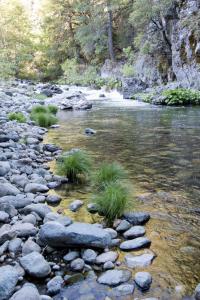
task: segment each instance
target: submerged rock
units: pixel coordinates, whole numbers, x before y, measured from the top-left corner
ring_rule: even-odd
[[[129,254],[125,256],[125,261],[126,265],[130,268],[141,268],[149,266],[152,262],[155,257],[156,256],[152,253],[145,253],[141,255],[136,255],[136,256]]]
[[[128,281],[131,277],[131,272],[128,270],[109,270],[107,271],[101,275],[100,276],[97,281],[102,284],[103,284],[111,286],[116,286],[120,284]]]
[[[120,249],[123,250],[133,250],[142,248],[150,246],[151,242],[148,238],[144,237],[141,237],[131,240],[126,241],[121,243],[120,245]]]
[[[150,214],[149,213],[141,212],[128,212],[123,215],[125,219],[133,225],[142,225],[146,223],[150,218]]]
[[[69,206],[69,209],[73,212],[74,212],[78,211],[81,206],[83,205],[83,201],[79,200],[77,200],[73,201]]]
[[[145,272],[139,272],[135,274],[135,281],[138,286],[143,290],[147,290],[149,289],[152,282],[152,278],[150,274],[151,273]]]
[[[134,226],[132,227],[123,234],[124,238],[128,239],[131,238],[133,239],[139,237],[143,236],[145,233],[145,228],[142,226]]]

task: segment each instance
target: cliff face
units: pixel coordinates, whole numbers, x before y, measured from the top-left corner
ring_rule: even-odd
[[[183,2],[178,14],[178,20],[174,20],[171,39],[172,43],[172,67],[174,72],[176,76],[177,81],[181,81],[186,87],[192,87],[200,89],[200,0],[188,0]]]
[[[154,84],[160,84],[170,82],[175,80],[181,83],[182,86],[187,87],[192,87],[200,89],[200,0],[186,0],[184,1],[179,1],[179,5],[172,8],[170,12],[165,16],[167,29],[171,44],[171,51],[168,50],[166,45],[162,44],[154,45],[155,49],[155,52],[147,55],[139,54],[135,64],[136,76],[139,77],[142,81],[147,82],[150,86]]]
[[[150,25],[148,31],[146,33],[144,41],[139,52],[136,56],[134,68],[135,73],[133,78],[123,78],[119,71],[117,76],[122,78],[125,93],[125,97],[130,97],[136,92],[142,89],[144,83],[150,87],[157,85],[172,83],[170,86],[200,89],[200,0],[178,0],[176,4],[167,11],[164,17],[166,26],[166,30],[169,41],[168,45],[162,38],[162,32],[156,32],[152,25]],[[107,70],[107,76],[111,76],[116,77],[116,69],[120,69],[118,64],[118,68],[115,67],[115,71],[111,68],[113,72],[104,65],[104,71]],[[149,48],[143,46],[146,44]]]

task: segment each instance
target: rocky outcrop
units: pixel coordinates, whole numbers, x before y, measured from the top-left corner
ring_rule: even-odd
[[[199,30],[200,10],[200,4],[199,0],[179,0],[166,13],[165,17],[166,30],[168,34],[170,48],[168,44],[161,39],[160,32],[155,33],[155,28],[153,28],[153,24],[150,24],[145,35],[145,39],[142,43],[134,64],[134,78],[127,79],[122,77],[123,92],[124,98],[131,98],[136,93],[141,92],[138,89],[138,82],[135,82],[135,78],[140,81],[151,87],[157,85],[165,84],[176,81],[179,82],[181,87],[186,88],[191,88],[200,89],[200,34]],[[154,32],[154,39],[152,36],[152,32]]]

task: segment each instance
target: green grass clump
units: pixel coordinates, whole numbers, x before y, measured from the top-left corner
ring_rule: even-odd
[[[58,121],[58,119],[53,115],[49,113],[40,112],[38,113],[31,114],[31,118],[38,126],[47,128],[57,123]]]
[[[56,115],[58,111],[58,107],[54,105],[48,105],[47,107],[49,112],[52,114]]]
[[[60,158],[57,162],[57,174],[61,175],[62,176],[66,176],[69,180],[71,182],[76,183],[81,182],[82,179],[87,177],[89,174],[91,170],[91,161],[87,154],[87,153],[84,152],[80,150],[75,152],[74,152]]]
[[[42,127],[46,127],[47,128],[57,123],[58,121],[59,120],[55,116],[58,110],[58,109],[56,106],[52,105],[45,106],[41,105],[37,105],[33,107],[30,115],[32,120],[35,121],[36,124]]]
[[[15,120],[20,123],[25,123],[26,121],[26,117],[22,114],[24,113],[18,112],[12,112],[14,113],[10,113],[9,116],[8,114],[9,120],[13,121],[11,120]]]
[[[47,98],[46,95],[42,94],[34,93],[32,96],[34,99],[43,100]]]
[[[48,113],[48,109],[47,106],[41,105],[37,105],[33,107],[31,111],[31,114],[44,113]]]
[[[93,179],[94,185],[97,189],[97,190],[101,190],[105,188],[107,184],[121,180],[125,179],[127,176],[126,172],[123,167],[119,164],[115,162],[109,164],[105,163],[104,162],[96,172]]]
[[[129,201],[128,193],[127,189],[123,186],[116,182],[111,182],[106,186],[104,190],[102,190],[99,194],[95,196],[93,201],[97,207],[98,213],[104,217],[108,225],[111,225],[113,221],[117,218],[121,217],[128,205]]]
[[[199,105],[200,103],[200,92],[195,90],[190,89],[176,88],[178,89],[168,90],[167,90],[163,92],[163,96],[165,97],[165,104],[168,105]]]

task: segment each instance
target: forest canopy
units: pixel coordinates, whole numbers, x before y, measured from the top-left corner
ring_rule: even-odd
[[[166,51],[170,61],[171,48],[171,44],[166,27],[166,21],[165,16],[170,8],[174,5],[180,5],[174,0],[62,0],[44,0],[40,1],[36,0],[31,1],[27,0],[1,0],[0,3],[0,78],[14,77],[38,79],[43,80],[51,80],[56,79],[70,71],[75,77],[78,73],[87,71],[89,75],[93,76],[100,66],[108,59],[114,62],[120,60],[125,63],[124,70],[125,74],[133,72],[132,67],[136,54],[140,51],[144,51],[150,53],[154,51],[153,45],[156,43]],[[151,39],[148,41],[147,32],[151,30]],[[91,68],[86,70],[86,66]]]

